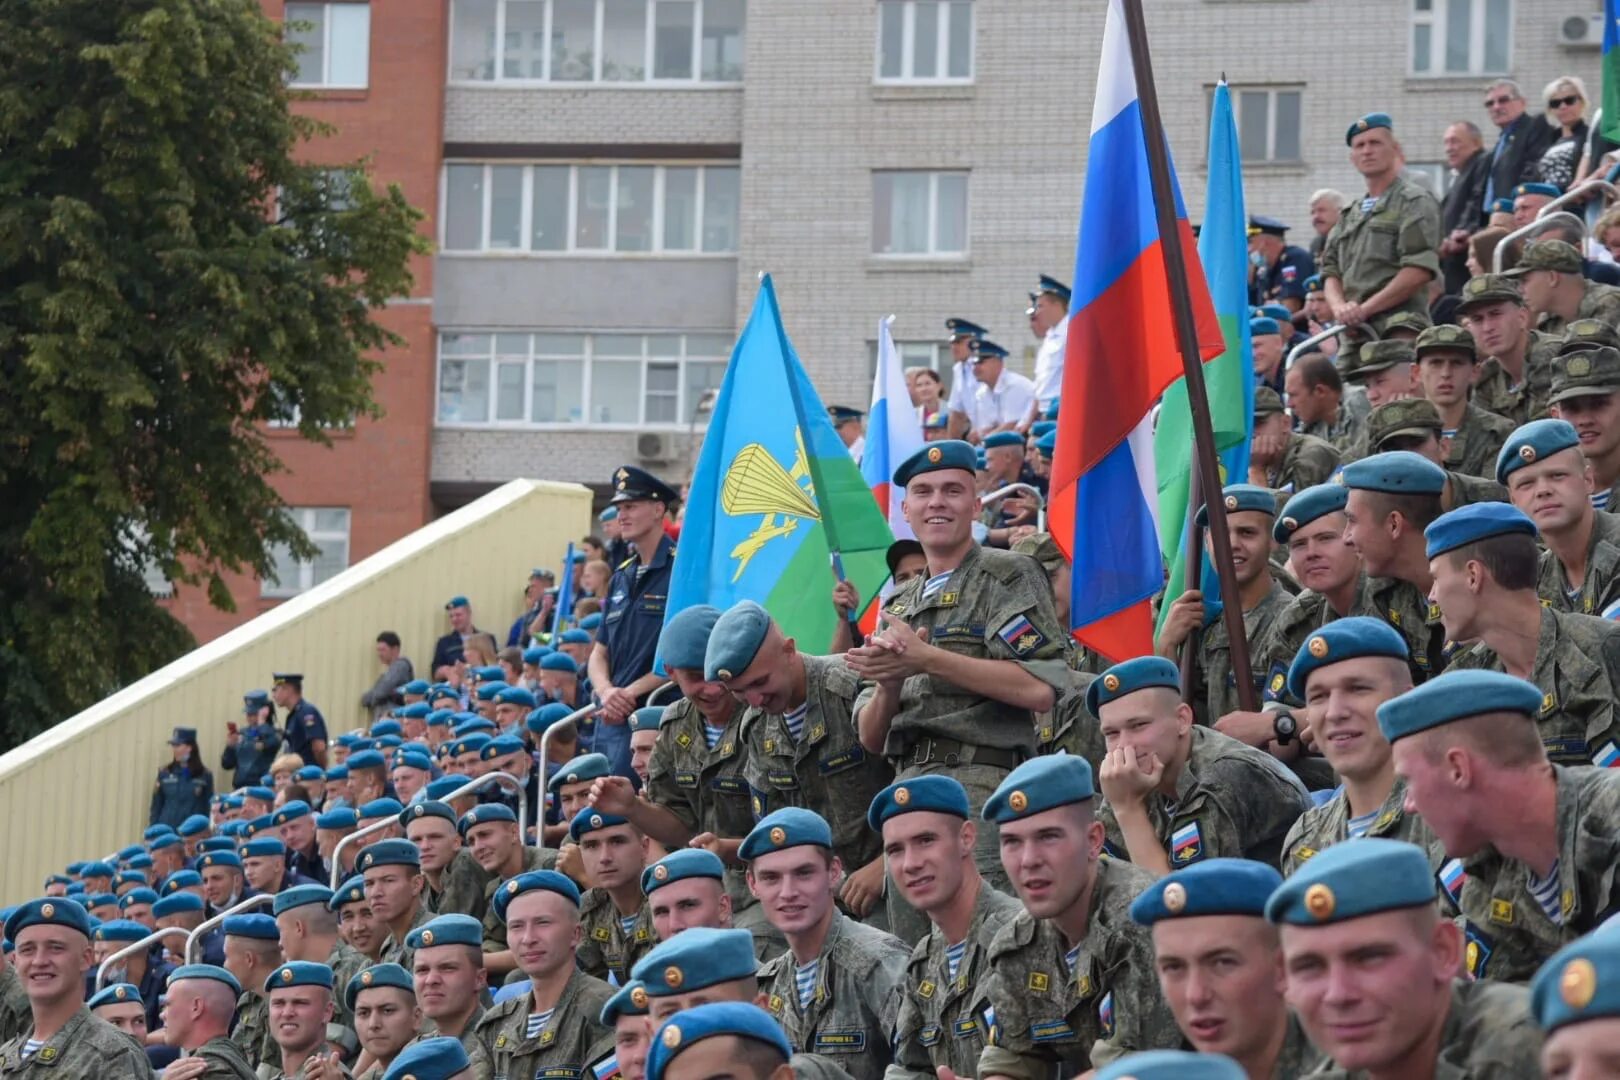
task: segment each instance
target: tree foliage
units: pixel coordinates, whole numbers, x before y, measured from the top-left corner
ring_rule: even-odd
[[[173,580],[205,585],[212,603],[229,609],[224,573],[268,570],[267,546],[280,542],[313,554],[269,482],[279,465],[256,424],[295,414],[303,437],[325,442],[327,430],[378,415],[369,384],[392,337],[372,317],[388,299],[409,292],[408,256],[425,248],[415,229],[420,218],[395,187],[375,192],[358,162],[339,172],[300,163],[303,144],[323,130],[291,112],[285,78],[293,56],[252,0],[0,0],[0,507],[0,746],[29,737],[184,651],[191,637],[146,591],[141,570],[155,565]]]

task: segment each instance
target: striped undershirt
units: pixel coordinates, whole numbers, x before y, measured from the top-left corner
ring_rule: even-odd
[[[808,700],[799,706],[785,713],[783,718],[795,742],[801,741],[809,704]]]
[[[1593,507],[1598,510],[1607,510],[1609,505],[1610,497],[1610,489],[1605,489],[1591,493],[1589,498]]]
[[[1379,812],[1375,810],[1367,814],[1350,818],[1347,824],[1348,838],[1358,838],[1364,836],[1377,818]]]
[[[965,953],[966,940],[947,946],[946,957],[949,975],[952,980],[956,979],[961,961]]]
[[[542,1012],[532,1013],[528,1015],[525,1037],[527,1039],[533,1039],[538,1037],[544,1029],[553,1014],[554,1009],[549,1009]]]
[[[627,916],[621,916],[619,920],[622,932],[627,936],[633,933],[638,918],[638,914],[634,914]]]
[[[930,600],[943,590],[944,586],[949,581],[952,572],[948,571],[930,578],[926,582],[922,591],[922,599]]]
[[[1066,967],[1072,974],[1077,965],[1081,946],[1077,945],[1065,953],[1064,960]]]
[[[45,1044],[45,1040],[31,1039],[26,1040],[22,1050],[22,1057],[25,1059],[31,1057],[41,1049]]]
[[[804,966],[796,967],[795,972],[798,996],[801,1008],[807,1008],[814,997],[819,974],[820,961],[817,957]]]
[[[705,721],[703,725],[704,729],[704,735],[708,750],[712,751],[718,744],[725,731],[725,726],[718,727],[711,725]]]
[[[1538,904],[1550,920],[1557,925],[1563,925],[1563,914],[1560,900],[1559,877],[1559,862],[1555,860],[1545,879],[1538,878],[1533,873],[1528,876],[1527,887]]]

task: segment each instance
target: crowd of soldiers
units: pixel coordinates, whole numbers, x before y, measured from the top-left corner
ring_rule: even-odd
[[[1255,429],[1250,476],[1220,491],[1246,651],[1199,590],[1165,598],[1155,654],[1112,662],[1076,647],[1069,631],[1070,563],[1039,514],[1055,438],[1068,288],[1044,276],[1028,312],[1045,361],[1024,388],[977,322],[949,320],[959,372],[949,398],[914,376],[914,405],[929,440],[893,473],[914,538],[895,542],[875,631],[801,644],[755,602],[666,613],[677,492],[638,468],[617,469],[604,523],[619,554],[596,611],[553,640],[527,609],[498,657],[475,656],[471,605],[455,596],[430,674],[368,700],[372,722],[334,738],[294,672],[248,694],[225,751],[232,791],[214,796],[189,764],[197,733],[181,727],[141,842],[50,876],[38,898],[4,912],[5,962],[0,968],[0,1073],[42,1077],[585,1078],[1301,1077],[1620,1077],[1620,798],[1620,532],[1608,496],[1620,481],[1620,291],[1587,281],[1574,245],[1546,237],[1429,305],[1418,299],[1439,273],[1439,206],[1400,174],[1391,118],[1374,114],[1353,123],[1346,140],[1369,189],[1328,231],[1318,273],[1275,276],[1302,294],[1254,316]],[[1289,341],[1321,322],[1339,331],[1288,363]],[[861,599],[840,583],[831,603],[854,615]]]

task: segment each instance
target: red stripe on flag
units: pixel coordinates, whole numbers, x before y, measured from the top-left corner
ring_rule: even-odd
[[[1151,653],[1153,645],[1153,623],[1151,603],[1141,602],[1073,631],[1074,638],[1081,644],[1114,663]]]

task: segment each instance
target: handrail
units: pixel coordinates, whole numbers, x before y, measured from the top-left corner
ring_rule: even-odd
[[[1577,198],[1592,189],[1602,189],[1609,198],[1620,198],[1620,189],[1613,183],[1602,177],[1592,177],[1537,210],[1537,219],[1559,211],[1559,208],[1570,202],[1586,200]]]
[[[654,699],[667,690],[678,689],[674,681],[671,680],[664,683],[650,691],[647,696],[647,705],[651,706],[656,703]]]
[[[989,503],[1003,499],[1017,492],[1023,492],[1034,496],[1037,502],[1037,531],[1045,532],[1046,502],[1045,498],[1038,489],[1031,485],[1019,482],[1015,482],[981,496],[981,503]]]
[[[520,823],[526,819],[527,805],[527,795],[524,785],[509,773],[493,772],[472,779],[440,800],[446,803],[473,793],[496,782],[501,782],[515,792],[518,798],[518,816]],[[399,823],[397,815],[380,819],[341,838],[333,850],[330,886],[334,891],[340,886],[342,879],[342,865],[340,856],[346,847],[359,840]],[[524,840],[523,829],[520,824],[520,843]]]
[[[188,934],[185,946],[185,956],[187,963],[194,963],[193,950],[203,935],[224,922],[226,918],[257,907],[265,906],[273,902],[275,894],[261,893],[244,899],[234,906],[206,920]]]
[[[1523,236],[1542,231],[1564,219],[1583,234],[1586,228],[1585,222],[1575,215],[1566,211],[1559,211],[1551,215],[1542,216],[1511,232],[1500,241],[1493,252],[1492,259],[1492,273],[1501,274],[1508,246],[1513,242]],[[1543,212],[1548,208],[1544,207]]]
[[[184,927],[172,926],[158,929],[145,937],[122,948],[110,955],[98,966],[94,983],[95,991],[99,992],[103,988],[106,971],[115,961],[148,949],[153,942],[175,934],[185,935],[189,933]]]
[[[344,849],[355,841],[379,832],[388,827],[398,825],[398,819],[395,814],[376,821],[340,838],[333,850],[329,887],[336,892],[344,879],[340,856]]]
[[[1331,337],[1341,336],[1352,329],[1368,334],[1373,342],[1379,340],[1379,335],[1369,320],[1354,328],[1338,323],[1331,324],[1289,349],[1284,361],[1284,371],[1288,370],[1297,359],[1313,346]]]
[[[601,706],[591,702],[549,726],[541,733],[538,751],[540,775],[543,789],[549,791],[549,778],[547,774],[549,745],[551,732],[563,723],[574,723],[592,713],[600,710]],[[659,687],[652,692],[655,693],[663,687]],[[539,818],[545,817],[542,812]]]

